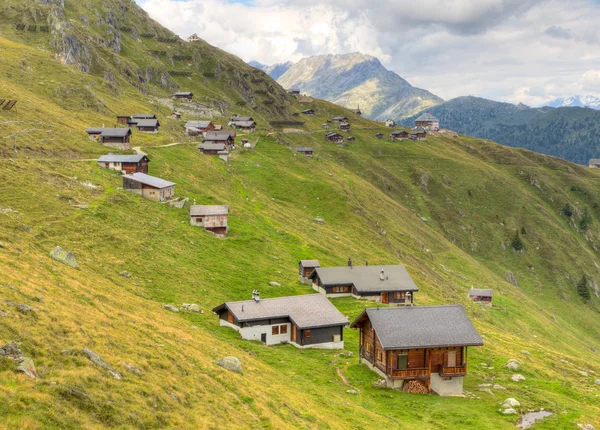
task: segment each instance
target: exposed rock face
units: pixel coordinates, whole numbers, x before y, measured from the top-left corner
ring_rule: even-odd
[[[216,364],[232,372],[239,373],[243,373],[242,366],[240,361],[237,357],[229,356],[216,361],[215,364]]]
[[[96,365],[108,371],[114,378],[118,380],[122,379],[122,376],[102,359],[101,357],[94,352],[88,349],[82,349],[83,353]]]
[[[38,375],[32,359],[27,357],[21,357],[21,361],[18,367],[17,366],[17,370],[24,373],[24,374],[32,379],[37,379]]]
[[[182,309],[192,312],[199,313],[201,310],[198,304],[184,304],[180,307],[182,307]]]
[[[179,308],[173,305],[163,305],[163,308],[172,312],[179,312]]]
[[[505,276],[507,281],[512,284],[516,286],[518,286],[518,282],[515,276],[512,272],[506,272],[506,274]]]
[[[504,402],[502,406],[504,408],[511,408],[520,407],[520,402],[519,402],[514,398],[507,398]]]
[[[75,254],[69,251],[65,250],[58,246],[52,250],[49,256],[58,261],[70,266],[74,268],[79,268],[79,266]]]
[[[512,370],[510,371],[515,371],[519,370],[521,366],[519,361],[515,359],[510,359],[506,364],[507,369]]]
[[[503,412],[502,410],[502,414],[507,415],[516,415],[517,413],[515,409],[511,408],[507,408],[506,410],[505,408]]]
[[[0,348],[0,356],[3,356],[16,359],[17,358],[23,356],[22,352],[18,346],[14,341],[11,341]]]
[[[137,375],[138,376],[143,376],[143,372],[139,369],[131,364],[127,363],[124,363],[125,368],[130,372]]]

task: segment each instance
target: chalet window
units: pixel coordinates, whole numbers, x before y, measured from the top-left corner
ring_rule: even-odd
[[[287,325],[281,325],[280,328],[280,334],[287,334]]]
[[[369,343],[366,344],[366,349],[367,353],[371,353],[371,344]]]
[[[383,361],[383,354],[381,350],[378,350],[377,353],[377,360],[379,361]]]
[[[393,294],[393,298],[397,300],[405,299],[406,295],[406,293],[404,292],[394,292]]]
[[[311,331],[309,330],[305,330],[304,333],[306,338],[310,338],[311,336]]]
[[[198,222],[202,222],[203,221],[203,217],[197,217],[196,220]]]
[[[279,335],[279,326],[273,326],[272,329],[272,335]]]
[[[337,287],[333,287],[332,290],[335,293],[341,293],[349,291],[347,286],[339,286]]]

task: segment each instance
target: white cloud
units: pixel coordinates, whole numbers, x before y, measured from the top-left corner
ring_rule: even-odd
[[[266,64],[296,60],[309,55],[338,54],[358,51],[378,57],[382,63],[415,85],[429,90],[445,98],[474,94],[496,99],[535,105],[556,97],[569,96],[581,91],[600,96],[600,79],[597,68],[600,63],[600,7],[591,0],[569,0],[568,7],[563,0],[455,0],[451,3],[445,0],[332,0],[325,3],[320,0],[256,0],[249,5],[222,0],[137,0],[153,18],[184,37],[195,32],[209,42],[246,60],[256,60]]]

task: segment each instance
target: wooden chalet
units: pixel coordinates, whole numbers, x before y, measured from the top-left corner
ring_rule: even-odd
[[[234,148],[234,140],[233,136],[229,133],[225,132],[215,132],[214,131],[205,133],[205,136],[202,142],[204,144],[223,144],[229,149]]]
[[[252,117],[248,116],[244,116],[234,115],[230,118],[231,122],[242,121],[254,121]]]
[[[363,311],[350,327],[359,329],[359,354],[361,363],[365,364],[385,379],[387,386],[391,388],[403,388],[404,382],[417,381],[428,391],[433,391],[440,395],[463,395],[463,380],[467,373],[468,346],[483,346],[483,341],[461,305],[439,306],[376,308],[370,308]]]
[[[348,323],[347,318],[324,296],[317,294],[261,299],[259,292],[255,290],[251,300],[235,302],[227,302],[213,309],[220,319],[220,325],[230,327],[238,331],[243,339],[260,341],[266,345],[271,345],[287,343],[299,348],[344,349],[344,328]]]
[[[334,132],[330,132],[325,135],[326,139],[330,142],[337,143],[343,143],[344,138],[343,137],[343,136],[339,134]]]
[[[600,159],[590,159],[588,163],[589,168],[600,168]]]
[[[300,95],[300,91],[299,89],[291,88],[292,89],[288,89],[287,92],[288,94],[296,96]]]
[[[191,92],[177,92],[173,94],[173,98],[176,100],[191,101],[193,100],[193,93]]]
[[[195,33],[193,34],[187,38],[187,41],[190,42],[201,41],[202,39]]]
[[[487,304],[491,306],[493,297],[493,289],[481,289],[471,288],[469,292],[468,298],[473,301],[476,302]]]
[[[193,135],[191,136],[198,135],[192,133],[205,133],[210,131],[214,131],[215,127],[211,121],[206,120],[204,121],[189,121],[184,125],[188,135]]]
[[[130,128],[88,128],[86,131],[91,140],[95,140],[106,146],[122,150],[130,150],[130,140],[132,133]]]
[[[193,204],[190,208],[189,214],[190,218],[190,225],[195,226],[202,227],[206,230],[218,235],[225,235],[229,232],[228,223],[229,206],[211,206],[197,205]]]
[[[415,127],[422,127],[427,130],[435,131],[439,131],[439,120],[430,113],[424,113],[415,120]]]
[[[174,189],[176,184],[171,182],[142,173],[137,172],[123,176],[123,189],[133,192],[151,200],[163,202],[175,196]]]
[[[312,109],[307,109],[303,111],[302,110],[302,114],[309,116],[313,116],[315,115],[315,111]]]
[[[352,142],[356,141],[356,138],[353,136],[349,136],[348,138],[347,136],[347,141]]]
[[[249,133],[253,133],[256,129],[256,127],[257,123],[253,120],[244,121],[238,120],[240,121],[233,121],[232,120],[231,125],[238,130],[240,130]]]
[[[305,147],[297,147],[293,149],[295,150],[293,151],[300,153],[306,157],[310,158],[311,157],[313,156],[313,148]]]
[[[135,125],[137,131],[145,133],[150,133],[155,134],[159,132],[160,122],[156,119],[137,119]]]
[[[174,112],[169,115],[170,118],[178,120],[181,119],[182,115],[182,114],[178,112]]]
[[[131,118],[133,119],[131,120],[149,119],[157,119],[157,116],[154,114],[134,114]]]
[[[202,143],[198,145],[198,150],[202,153],[206,155],[219,155],[219,153],[223,151],[227,151],[227,146],[223,143],[206,143]]]
[[[341,122],[343,123],[339,123],[339,129],[342,131],[350,131],[351,127],[349,123],[345,122]]]
[[[340,123],[349,121],[347,117],[335,117],[331,120],[334,122]]]
[[[348,265],[339,267],[316,268],[310,276],[314,290],[330,297],[350,296],[359,299],[371,300],[387,304],[412,305],[414,296],[418,288],[403,265],[376,265],[354,266],[352,260],[348,260]]]
[[[378,139],[382,139],[384,137],[383,133],[378,133],[374,136]]]
[[[410,133],[410,139],[413,140],[425,140],[426,138],[427,132],[422,128],[416,128],[418,129],[413,129]]]
[[[150,161],[146,155],[142,154],[130,155],[108,154],[101,156],[97,161],[99,167],[118,171],[124,174],[128,174],[138,172],[148,174],[148,165]]]
[[[125,125],[129,125],[132,118],[130,117],[132,116],[119,115],[117,117],[116,115],[117,123],[118,124]]]
[[[322,125],[321,123],[321,127],[326,130],[327,130],[329,129],[329,125],[327,123],[323,123]]]
[[[403,130],[396,130],[390,134],[390,139],[393,140],[404,140],[409,138],[409,134],[407,131]]]
[[[394,120],[389,119],[385,121],[385,125],[388,127],[392,128],[396,126],[396,124]]]
[[[315,269],[320,267],[320,264],[318,260],[301,260],[298,264],[298,269],[299,281],[307,284],[311,284],[310,276]]]

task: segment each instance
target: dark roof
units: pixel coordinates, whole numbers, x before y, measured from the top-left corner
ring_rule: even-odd
[[[203,142],[212,141],[223,141],[225,142],[231,140],[232,138],[230,135],[226,134],[215,134],[207,133],[206,137],[203,140]]]
[[[379,266],[372,265],[368,266],[355,266],[351,267],[347,266],[320,268],[316,269],[311,275],[311,277],[318,276],[324,286],[347,285],[353,285],[358,292],[371,292],[418,291],[418,288],[403,265],[389,265]],[[384,279],[381,279],[382,270]]]
[[[231,122],[236,126],[238,127],[242,127],[244,128],[256,126],[256,122],[252,120],[236,120]]]
[[[297,152],[313,152],[313,148],[305,147],[298,147],[294,149]]]
[[[226,149],[226,145],[222,143],[200,143],[197,148],[200,149],[212,151],[218,150],[216,151],[222,151]]]
[[[347,117],[334,117],[333,120],[336,121],[346,121],[347,119]]]
[[[344,137],[339,134],[334,132],[329,132],[331,133],[327,133],[326,136],[327,138],[332,137],[336,137],[336,136],[341,138]]]
[[[433,122],[437,122],[438,120],[436,117],[429,113],[424,113],[415,120],[415,121],[419,121],[428,122],[426,121]]]
[[[188,121],[185,126],[186,128],[193,127],[201,129],[204,128],[208,127],[211,123],[211,121],[209,120],[202,120],[200,121]]]
[[[123,178],[127,178],[159,189],[166,188],[176,185],[176,184],[168,181],[139,172],[135,172],[135,173],[124,175]]]
[[[384,349],[403,349],[426,348],[458,346],[483,346],[483,341],[461,305],[447,305],[443,306],[415,306],[384,308],[368,308],[352,323],[352,327],[358,327],[365,314],[367,315]]]
[[[87,130],[86,128],[86,133],[89,134],[101,134],[104,129],[102,128],[88,128]]]
[[[149,161],[146,155],[142,154],[129,155],[111,154],[107,154],[100,157],[97,161],[100,162],[109,162],[132,163],[137,163],[141,161],[145,158]]]
[[[314,110],[312,109],[307,109],[301,112],[304,113],[312,113],[310,112],[314,113]]]
[[[141,119],[137,121],[137,127],[159,127],[160,125],[159,121],[156,119]]]
[[[242,322],[261,320],[272,318],[289,318],[298,328],[302,329],[343,325],[348,325],[348,320],[322,293],[305,295],[276,298],[262,299],[258,302],[251,300],[235,302],[228,302],[213,309],[214,313],[227,309],[233,314],[237,321]]]
[[[469,292],[469,296],[492,297],[493,295],[493,290],[491,289],[481,289],[471,288]]]
[[[136,114],[131,118],[136,119],[156,119],[156,115],[154,114]]]
[[[234,138],[236,134],[236,130],[218,130],[214,131],[209,131],[205,134],[205,138],[210,140],[214,140],[213,138],[216,136],[230,136]]]
[[[392,132],[391,135],[398,135],[407,134],[409,133],[404,130],[399,130]]]
[[[320,264],[318,260],[301,260],[300,263],[303,267],[307,268],[313,268],[320,267]]]
[[[130,128],[88,128],[85,133],[92,134],[99,134],[103,137],[124,137],[131,133]]]
[[[231,118],[231,121],[253,121],[253,118],[249,116],[238,116],[236,115]]]
[[[193,96],[193,93],[191,92],[177,92],[172,95],[174,96]]]
[[[210,206],[202,205],[191,205],[189,213],[192,216],[220,215],[227,215],[229,212],[229,206],[223,205],[208,205]]]

